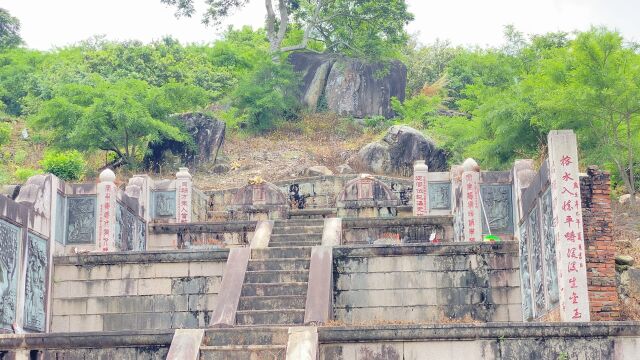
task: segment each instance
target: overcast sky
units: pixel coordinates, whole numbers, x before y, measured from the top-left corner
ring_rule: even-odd
[[[590,25],[603,25],[621,31],[627,40],[640,40],[640,0],[449,0],[443,1],[407,0],[411,12],[416,16],[408,28],[411,33],[419,32],[422,43],[429,43],[437,39],[447,39],[457,45],[501,45],[503,26],[512,23],[519,30],[529,34],[535,34],[561,30],[568,31],[589,29]],[[219,31],[203,26],[198,15],[192,19],[175,19],[173,9],[161,4],[159,0],[0,0],[0,6],[19,18],[22,24],[22,37],[30,48],[46,49],[75,43],[95,35],[103,35],[112,40],[138,39],[147,42],[170,35],[184,42],[209,42],[218,36]],[[249,5],[229,19],[228,23],[235,26],[248,25],[255,27],[262,26],[264,17],[264,0],[252,0]]]

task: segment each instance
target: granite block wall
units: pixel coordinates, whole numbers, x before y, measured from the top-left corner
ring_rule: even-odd
[[[54,263],[51,314],[51,332],[147,330],[206,327],[216,304],[228,251],[224,250],[194,252],[153,252],[132,254],[118,253],[56,257]]]
[[[355,324],[405,322],[409,323],[446,321],[451,319],[471,321],[522,321],[517,248],[515,243],[506,242],[494,244],[416,245],[394,246],[375,246],[358,248],[342,247],[334,248],[334,318],[338,323]]]

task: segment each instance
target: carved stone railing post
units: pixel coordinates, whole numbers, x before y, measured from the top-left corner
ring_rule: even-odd
[[[461,183],[462,193],[462,203],[464,235],[464,240],[469,242],[482,241],[482,218],[480,198],[480,170],[478,164],[472,159],[467,159],[463,164],[463,170]]]
[[[97,228],[97,248],[104,252],[117,251],[115,242],[116,234],[116,212],[117,188],[115,184],[115,173],[109,169],[105,169],[99,176],[100,181],[97,186],[98,215]]]
[[[192,177],[187,168],[182,166],[176,174],[176,221],[179,223],[187,223],[191,222],[192,214]]]
[[[573,322],[589,322],[590,318],[586,268],[582,210],[578,166],[577,141],[575,133],[570,130],[550,131],[548,137],[549,169],[551,188],[554,230],[556,242],[556,255],[560,296],[560,317],[562,321]]]
[[[427,216],[429,211],[428,200],[428,190],[427,186],[428,176],[428,166],[426,165],[424,160],[416,160],[414,163],[413,188],[413,216],[420,217]]]

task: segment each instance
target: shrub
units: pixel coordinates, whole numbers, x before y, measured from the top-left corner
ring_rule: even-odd
[[[0,123],[0,145],[4,145],[8,143],[10,139],[12,129],[11,124],[7,123]]]
[[[39,170],[27,168],[18,168],[14,173],[14,178],[19,182],[26,182],[29,178],[33,176],[41,173],[41,171]]]
[[[82,177],[86,164],[83,155],[75,149],[71,151],[59,152],[50,152],[46,153],[41,163],[44,171],[51,173],[66,181],[78,180]]]

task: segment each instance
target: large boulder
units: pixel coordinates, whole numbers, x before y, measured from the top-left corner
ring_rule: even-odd
[[[390,127],[382,140],[365,145],[358,153],[358,162],[369,171],[378,174],[392,175],[410,177],[413,173],[413,165],[415,160],[425,160],[429,167],[429,171],[446,171],[447,163],[447,159],[446,152],[437,148],[433,141],[425,136],[417,130],[407,126],[401,125],[395,125]]]
[[[193,141],[194,147],[190,147],[185,143],[175,141],[166,139],[150,145],[151,154],[145,160],[148,167],[154,171],[158,171],[160,166],[163,162],[165,157],[169,152],[179,157],[182,166],[195,167],[208,163],[215,163],[220,149],[224,141],[226,124],[222,121],[216,119],[206,114],[198,112],[176,115],[175,118],[180,126],[192,137]]]
[[[299,97],[303,104],[312,111],[324,108],[339,115],[363,118],[379,115],[389,118],[393,116],[393,111],[391,107],[391,98],[395,97],[404,101],[407,72],[406,66],[399,61],[393,61],[388,64],[372,63],[357,59],[331,54],[321,54],[310,52],[300,52],[289,55],[289,61],[293,66],[295,71],[301,73],[303,80]]]

